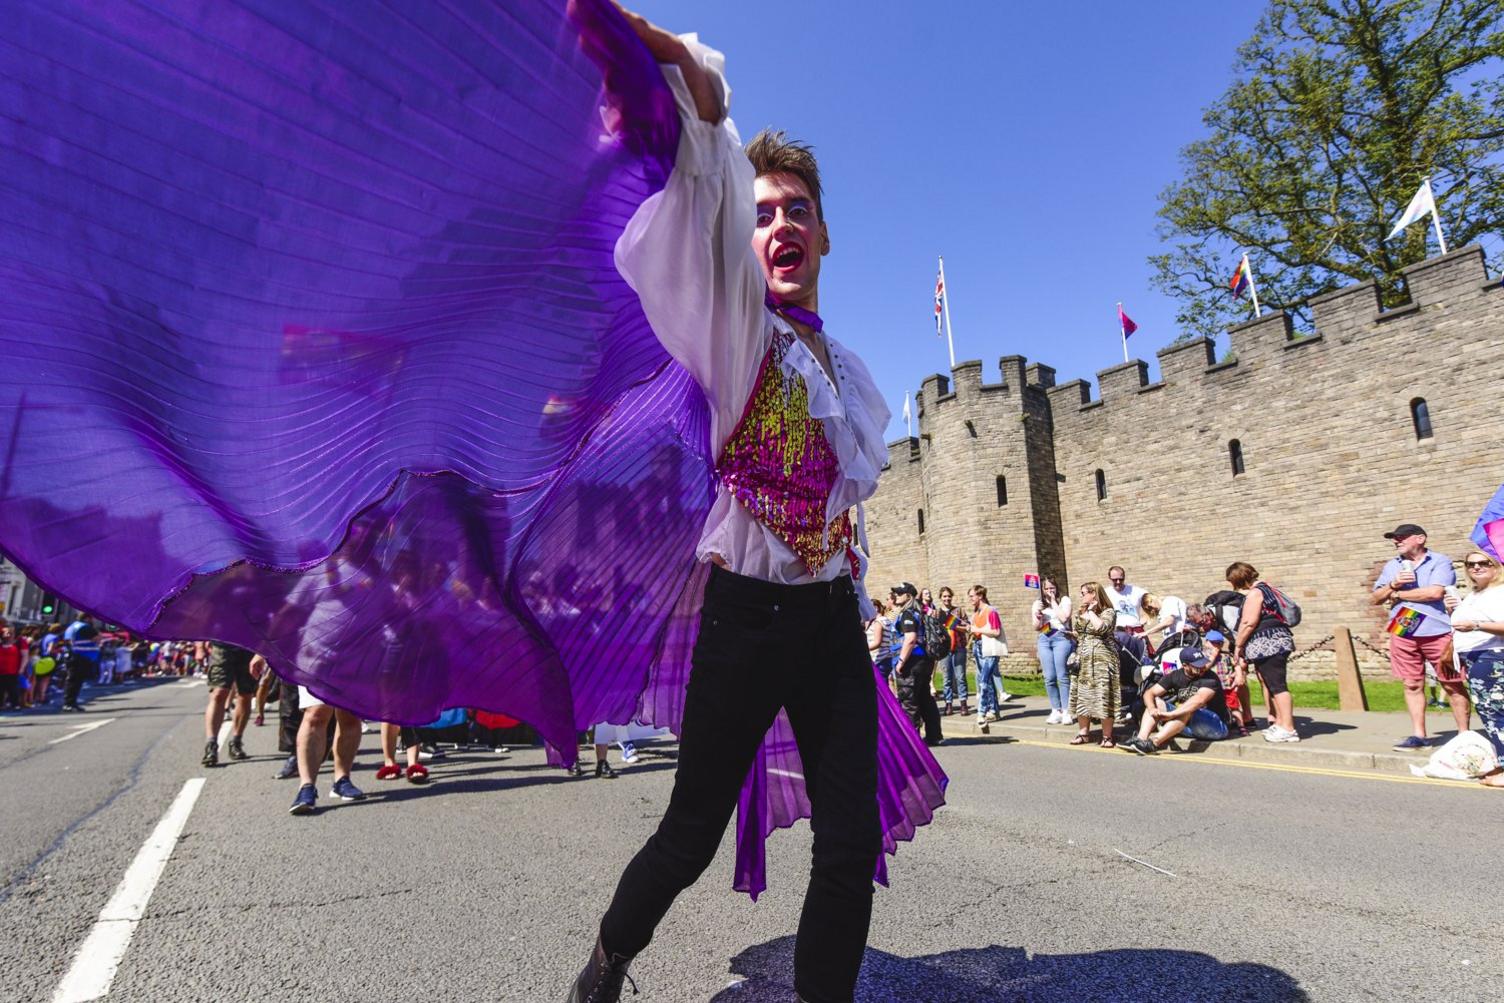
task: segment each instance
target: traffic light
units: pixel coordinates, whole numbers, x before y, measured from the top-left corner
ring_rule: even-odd
[[[40,608],[40,613],[42,617],[49,620],[54,617],[57,611],[57,598],[55,594],[50,592],[43,592]]]

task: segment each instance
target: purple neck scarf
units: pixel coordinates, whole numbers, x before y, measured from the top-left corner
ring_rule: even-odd
[[[784,314],[787,319],[803,324],[818,333],[823,331],[823,320],[814,312],[793,304],[780,301],[770,289],[765,292],[765,304],[769,309]]]

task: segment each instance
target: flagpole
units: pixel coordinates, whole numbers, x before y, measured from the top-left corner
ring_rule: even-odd
[[[949,310],[949,288],[944,279],[943,254],[939,258],[939,270],[942,289],[942,301],[948,346],[950,366],[952,370],[956,367],[956,362]]]
[[[1447,247],[1442,230],[1433,190],[1431,188],[1429,176],[1423,182],[1426,186],[1429,198],[1434,228],[1442,254],[1448,253]]]
[[[1261,318],[1261,310],[1257,293],[1256,285],[1249,261],[1246,251],[1243,256],[1243,263],[1244,271],[1248,278],[1250,287],[1252,302],[1255,312],[1255,319]]]
[[[1123,321],[1124,315],[1122,309],[1122,304],[1120,300],[1117,305],[1120,321],[1120,333],[1123,349],[1124,363],[1130,362],[1126,341],[1127,336],[1126,327]]]

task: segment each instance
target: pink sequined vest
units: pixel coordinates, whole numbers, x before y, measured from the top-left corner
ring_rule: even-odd
[[[776,330],[743,415],[721,452],[715,469],[721,482],[745,508],[789,545],[813,574],[844,548],[849,554],[854,575],[861,575],[851,544],[853,533],[849,512],[843,512],[827,526],[824,518],[830,493],[839,475],[839,462],[824,433],[823,422],[809,416],[809,394],[803,378],[796,373],[785,376],[781,364],[792,343],[792,335]]]

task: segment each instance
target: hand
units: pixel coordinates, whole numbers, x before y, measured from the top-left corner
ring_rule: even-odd
[[[1391,588],[1395,590],[1406,588],[1414,584],[1417,579],[1414,571],[1402,571],[1396,575],[1394,582]]]
[[[1232,674],[1232,689],[1239,690],[1248,685],[1248,672],[1244,669],[1240,669]]]
[[[1453,612],[1461,603],[1461,598],[1449,595],[1443,599],[1444,607],[1449,614]]]
[[[1455,631],[1468,632],[1479,630],[1479,622],[1474,620],[1454,620],[1452,624]]]

